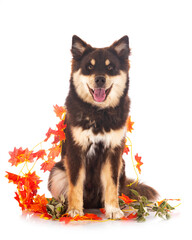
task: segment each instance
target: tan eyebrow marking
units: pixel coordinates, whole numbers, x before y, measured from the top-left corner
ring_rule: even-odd
[[[107,67],[110,63],[109,59],[106,59],[105,64]]]
[[[91,59],[90,63],[94,66],[95,64],[95,59]]]

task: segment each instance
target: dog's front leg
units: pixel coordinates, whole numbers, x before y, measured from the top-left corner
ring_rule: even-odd
[[[83,185],[85,177],[85,170],[83,164],[80,169],[77,169],[76,173],[71,174],[69,170],[69,181],[68,200],[68,209],[67,211],[71,217],[75,217],[77,215],[83,216],[84,215],[83,210]],[[75,174],[76,175],[76,179],[74,182],[74,177],[71,175]]]
[[[120,164],[118,164],[116,165],[117,169],[114,171],[113,167],[114,167],[112,163],[113,159],[107,159],[105,163],[103,165],[101,172],[101,179],[103,187],[103,196],[106,214],[106,217],[112,219],[119,219],[124,216],[124,214],[119,207],[118,193],[119,183],[119,172]]]

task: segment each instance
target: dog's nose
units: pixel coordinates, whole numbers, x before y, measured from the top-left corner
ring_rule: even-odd
[[[95,82],[97,87],[103,87],[106,81],[105,77],[103,76],[96,76],[95,78]]]

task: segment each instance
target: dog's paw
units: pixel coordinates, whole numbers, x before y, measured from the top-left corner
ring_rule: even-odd
[[[72,210],[68,210],[69,217],[70,215],[73,219],[76,215],[82,216],[84,215],[84,214],[82,210],[74,209],[70,209]]]
[[[106,212],[105,214],[107,218],[112,219],[121,219],[124,215],[124,213],[119,209],[121,208],[117,208],[112,206],[110,206],[109,205],[105,207]]]

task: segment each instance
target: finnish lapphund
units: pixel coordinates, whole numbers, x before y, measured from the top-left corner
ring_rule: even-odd
[[[130,106],[130,100],[128,96],[129,80],[129,58],[130,52],[128,36],[124,36],[119,40],[114,42],[111,46],[103,48],[95,48],[83,41],[78,36],[74,35],[72,39],[72,66],[69,92],[65,104],[67,112],[65,122],[67,126],[65,130],[66,137],[66,141],[62,143],[61,161],[56,163],[50,173],[48,187],[53,197],[57,199],[62,193],[67,201],[69,215],[73,217],[78,214],[83,215],[83,209],[105,207],[106,218],[119,219],[124,215],[119,206],[118,195],[123,193],[131,197],[135,198],[129,188],[137,190],[141,195],[145,195],[149,200],[155,200],[158,194],[154,189],[141,183],[134,184],[130,187],[126,186],[133,181],[125,177],[125,164],[122,156],[125,144],[126,124]]]

